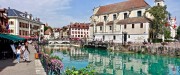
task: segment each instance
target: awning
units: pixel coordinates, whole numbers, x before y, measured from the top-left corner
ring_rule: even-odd
[[[25,39],[38,39],[38,37],[37,36],[31,37],[33,36],[18,36]]]
[[[15,42],[20,41],[24,41],[25,39],[15,35],[5,34],[0,34],[0,38],[2,38],[10,40]]]

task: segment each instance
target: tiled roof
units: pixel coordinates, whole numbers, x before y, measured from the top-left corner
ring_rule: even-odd
[[[126,24],[137,23],[141,23],[150,22],[150,20],[144,17],[134,17],[132,18],[127,18],[123,20],[118,21],[117,24]]]
[[[90,27],[93,27],[95,25],[91,24],[90,23]]]
[[[70,27],[70,28],[74,28],[85,29],[89,29],[89,27],[90,23],[73,23],[75,24],[71,24]]]
[[[14,9],[8,9],[8,14],[6,15],[10,16],[14,16],[23,17],[23,16],[25,13],[19,11]],[[21,16],[21,14],[22,14],[22,15]]]
[[[53,32],[51,30],[49,27],[45,32],[44,34],[46,35],[50,35],[48,34]]]
[[[54,28],[52,29],[56,32],[58,32],[62,29],[58,28]]]
[[[104,23],[102,22],[100,22],[95,25],[97,26],[103,26]]]
[[[8,14],[6,15],[9,17],[13,17],[11,16],[15,17],[19,17],[31,20],[38,22],[43,24],[44,23],[40,22],[40,18],[33,18],[31,19],[26,16],[31,14],[25,13],[27,12],[22,12],[15,9],[8,8],[7,10]]]
[[[109,21],[106,25],[113,25],[113,21]]]
[[[5,11],[8,9],[3,8],[5,9],[0,9],[0,12],[5,13]]]
[[[127,0],[129,1],[121,2],[117,3],[103,6],[100,6],[100,7],[96,14],[94,15],[100,15],[104,14],[115,13],[125,11],[132,10],[138,8],[144,8],[142,7],[148,8],[151,6],[148,4],[143,0]]]

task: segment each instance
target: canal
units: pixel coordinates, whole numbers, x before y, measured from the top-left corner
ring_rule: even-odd
[[[53,55],[56,55],[63,59],[64,68],[70,67],[68,68],[70,68],[73,66],[77,68],[78,69],[83,68],[90,64],[94,69],[97,72],[101,75],[180,75],[180,58],[171,57],[165,56],[161,56],[144,54],[126,53],[110,52],[105,50],[101,50],[88,48],[81,48],[71,47],[70,49],[66,50],[62,50],[60,51],[54,50]]]

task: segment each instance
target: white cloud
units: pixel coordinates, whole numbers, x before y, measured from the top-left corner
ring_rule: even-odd
[[[54,27],[61,27],[61,26],[69,24],[69,22],[73,21],[77,21],[78,20],[70,16],[65,14],[65,10],[69,9],[71,8],[70,4],[71,0],[0,0],[0,7],[2,8],[6,7],[5,8],[11,7],[9,8],[16,9],[23,12],[26,11],[30,13],[35,17],[39,17],[45,24],[46,22],[50,25]]]

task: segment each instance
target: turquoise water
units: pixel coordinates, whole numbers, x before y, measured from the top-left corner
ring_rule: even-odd
[[[79,69],[79,68],[83,68],[87,66],[89,64],[93,65],[92,66],[95,70],[97,72],[101,75],[180,75],[180,58],[169,57],[165,56],[159,56],[143,54],[124,53],[110,52],[109,52],[105,50],[92,49],[88,48],[85,49],[71,48],[71,50],[67,50],[62,52],[55,52],[54,55],[58,55],[59,57],[63,58],[63,62],[66,69],[66,67],[71,67],[73,66]]]

